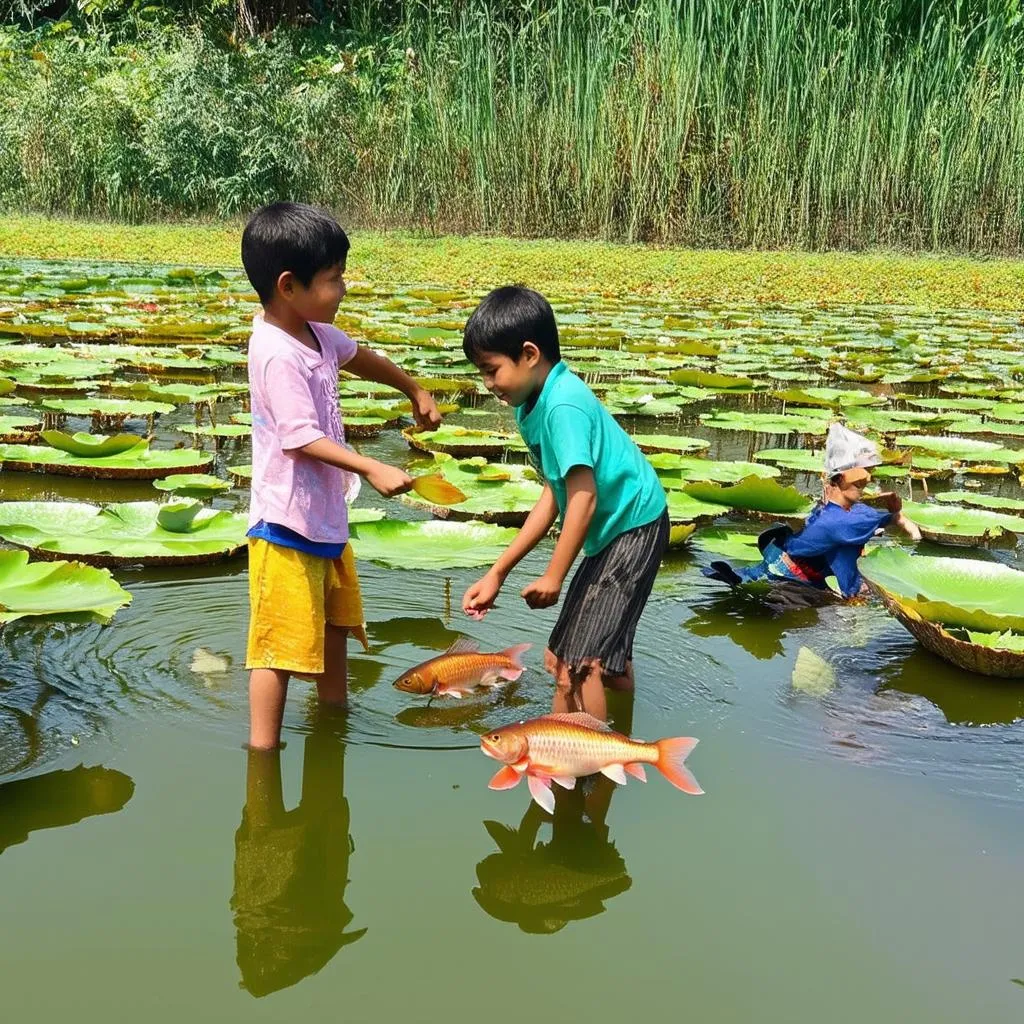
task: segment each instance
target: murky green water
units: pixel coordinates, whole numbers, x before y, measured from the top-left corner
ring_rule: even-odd
[[[646,738],[687,733],[702,740],[689,762],[708,795],[689,799],[661,780],[561,794],[552,822],[519,789],[496,793],[485,788],[493,767],[477,752],[477,731],[550,708],[551,686],[539,657],[556,612],[528,612],[509,589],[499,613],[474,624],[453,611],[474,570],[424,574],[361,564],[372,652],[352,652],[353,710],[346,716],[319,711],[306,684],[293,683],[281,754],[247,756],[244,656],[247,602],[244,560],[206,569],[118,572],[135,599],[109,626],[21,621],[0,631],[0,949],[3,1017],[14,1021],[234,1020],[618,1021],[642,1014],[714,1021],[1019,1021],[1023,1015],[1024,926],[1019,891],[1024,864],[1024,686],[970,676],[930,656],[877,605],[842,606],[778,617],[740,601],[698,573],[707,556],[680,553],[667,562],[637,636],[637,699],[612,702],[615,726]],[[532,640],[532,666],[522,679],[493,695],[428,707],[389,686],[403,669],[446,648],[457,634],[477,638],[486,648]],[[4,498],[151,499],[150,486],[4,474]],[[820,698],[793,690],[791,672],[802,646],[823,655],[838,672],[836,688]],[[364,447],[384,457],[408,460],[406,447],[393,433]],[[718,433],[712,457],[743,457],[747,440]],[[223,451],[221,464],[248,460],[245,445]],[[518,578],[543,565],[544,551],[532,555]],[[215,504],[245,502],[236,490]]]

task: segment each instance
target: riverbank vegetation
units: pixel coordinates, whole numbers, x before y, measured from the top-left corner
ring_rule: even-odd
[[[0,207],[124,220],[237,215],[281,195],[323,203],[360,226],[674,243],[701,247],[898,248],[1018,253],[1024,229],[1024,40],[1019,0],[611,0],[600,5],[548,0],[352,0],[348,3],[88,0],[44,6],[18,0],[21,17],[0,31]]]
[[[359,230],[353,232],[348,276],[353,283],[431,283],[442,289],[484,290],[509,281],[523,281],[548,293],[575,297],[602,296],[628,302],[635,298],[657,297],[669,302],[728,305],[732,303],[841,305],[890,304],[926,311],[965,308],[1017,310],[1024,292],[1024,264],[1015,260],[895,254],[890,252],[834,253],[700,250],[578,241],[527,240],[478,236],[460,237]],[[0,262],[28,258],[69,259],[225,267],[238,267],[242,221],[132,225],[8,215],[0,217]]]

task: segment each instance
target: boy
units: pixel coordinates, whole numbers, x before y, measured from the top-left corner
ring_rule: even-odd
[[[492,290],[470,317],[464,332],[464,353],[478,368],[489,391],[514,408],[518,425],[536,468],[546,482],[542,495],[515,540],[483,578],[467,590],[462,602],[465,612],[479,619],[491,608],[509,572],[547,533],[560,515],[562,529],[546,572],[520,592],[531,609],[557,604],[565,577],[582,547],[585,557],[573,579],[546,651],[546,666],[556,679],[555,711],[584,710],[603,720],[606,716],[604,685],[620,689],[633,688],[632,650],[635,631],[668,542],[669,524],[665,495],[653,467],[581,380],[561,362],[557,328],[551,307],[539,293],[517,285]]]
[[[247,656],[250,679],[250,746],[261,750],[278,747],[289,678],[293,674],[315,678],[320,701],[343,705],[347,698],[346,635],[353,630],[365,644],[360,590],[348,538],[346,495],[358,489],[357,473],[386,498],[408,491],[412,481],[404,471],[360,455],[345,446],[337,395],[339,366],[364,379],[387,384],[407,394],[418,426],[434,429],[441,420],[433,398],[392,362],[358,345],[332,324],[345,291],[344,272],[350,243],[341,227],[327,214],[309,206],[283,202],[260,208],[249,221],[242,236],[242,263],[264,309],[255,320],[248,351],[252,420],[252,477],[249,540],[250,623]]]

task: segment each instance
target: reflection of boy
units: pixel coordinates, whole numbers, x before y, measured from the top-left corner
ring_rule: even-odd
[[[487,614],[511,569],[545,537],[557,518],[561,517],[561,532],[546,572],[521,592],[532,609],[557,604],[567,574],[581,548],[585,556],[573,579],[548,646],[547,663],[556,680],[556,711],[584,709],[603,719],[607,711],[604,685],[631,690],[633,638],[668,542],[669,526],[665,495],[653,467],[580,378],[561,361],[557,327],[550,305],[536,292],[517,286],[498,289],[487,295],[465,326],[464,349],[492,393],[515,408],[518,426],[545,481],[543,494],[514,542],[482,579],[468,589],[463,600],[464,611],[476,617]]]
[[[243,987],[257,998],[290,986],[323,968],[343,946],[357,941],[366,931],[345,932],[353,917],[345,903],[349,858],[352,848],[348,804],[343,792],[344,748],[341,739],[320,732],[306,738],[300,803],[293,811],[284,810],[279,751],[249,751],[247,797],[235,843],[235,885],[231,901],[237,932],[237,959]]]
[[[248,351],[253,457],[249,536],[250,626],[246,661],[250,674],[250,746],[270,749],[278,744],[290,675],[315,677],[320,700],[339,705],[347,700],[347,634],[363,634],[363,613],[354,561],[348,541],[346,498],[361,475],[380,493],[389,497],[408,490],[412,481],[404,471],[363,456],[345,446],[337,395],[338,368],[406,393],[419,426],[436,427],[441,420],[431,396],[389,360],[359,346],[331,324],[346,290],[344,275],[350,242],[341,227],[328,214],[301,204],[277,203],[255,212],[242,237],[242,262],[263,306],[263,316],[256,319]]]

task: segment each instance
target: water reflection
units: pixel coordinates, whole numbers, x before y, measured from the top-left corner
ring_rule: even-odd
[[[1024,719],[1024,682],[1017,680],[989,678],[965,671],[916,646],[912,652],[883,671],[883,684],[877,692],[882,693],[895,691],[924,697],[939,709],[950,724],[969,726],[1008,724]]]
[[[121,772],[100,766],[88,767],[80,765],[72,769],[54,771],[42,775],[10,781],[0,785],[0,853],[12,846],[25,842],[34,831],[71,825],[93,816],[118,812],[131,799],[135,788],[133,779]]]
[[[549,934],[561,930],[568,922],[590,918],[605,911],[605,901],[629,889],[632,883],[624,861],[610,838],[605,821],[615,784],[601,775],[579,782],[573,791],[557,791],[549,842],[538,842],[538,833],[549,817],[532,800],[516,829],[491,820],[483,825],[499,848],[476,865],[478,884],[472,891],[473,898],[486,913],[498,920],[517,924],[524,933]]]
[[[791,630],[812,626],[818,619],[818,609],[814,607],[794,607],[769,601],[764,595],[738,588],[722,597],[706,603],[691,605],[692,616],[682,623],[683,627],[696,636],[708,638],[720,637],[727,638],[759,660],[770,660],[785,653],[783,640]]]
[[[517,924],[524,933],[549,934],[562,930],[567,923],[595,916],[605,911],[605,901],[628,890],[632,884],[626,865],[610,837],[606,819],[617,784],[600,774],[578,780],[573,791],[554,786],[555,808],[550,816],[531,799],[517,829],[492,820],[482,823],[499,848],[476,865],[478,884],[471,893],[484,912],[498,920]],[[609,724],[628,736],[632,730],[634,693],[608,691]],[[550,821],[551,833],[549,842],[538,841],[539,829]]]
[[[245,805],[235,839],[235,881],[231,902],[237,934],[237,959],[242,987],[258,998],[289,987],[323,968],[341,948],[363,937],[367,929],[346,931],[354,916],[345,903],[350,855],[355,848],[350,835],[349,805],[344,793],[345,746],[342,720],[320,711],[309,735],[305,738],[300,801],[293,810],[285,810],[282,789],[280,751],[248,753]]]

